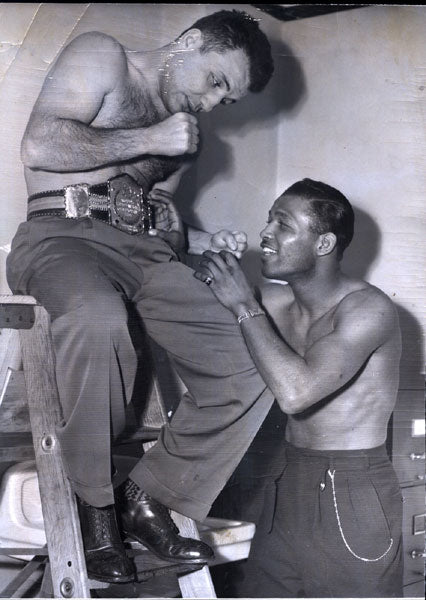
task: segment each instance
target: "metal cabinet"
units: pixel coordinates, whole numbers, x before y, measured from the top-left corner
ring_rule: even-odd
[[[424,582],[425,548],[425,443],[425,415],[424,392],[420,390],[403,390],[399,392],[398,399],[393,415],[391,435],[392,439],[392,461],[401,485],[403,500],[403,536],[404,558],[404,596],[414,598],[419,597],[424,598],[425,593]]]

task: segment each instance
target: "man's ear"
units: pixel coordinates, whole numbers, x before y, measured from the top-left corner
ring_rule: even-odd
[[[202,31],[196,28],[192,28],[184,33],[178,40],[178,41],[182,48],[186,50],[197,49],[201,48],[203,41]]]
[[[334,249],[336,247],[337,239],[335,234],[331,232],[329,232],[320,235],[318,239],[317,246],[317,254],[320,256],[324,256],[330,254]]]

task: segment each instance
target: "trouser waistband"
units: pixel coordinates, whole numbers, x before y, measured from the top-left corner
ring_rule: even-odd
[[[364,449],[338,450],[318,450],[295,446],[286,441],[285,444],[285,451],[288,459],[298,460],[304,460],[309,459],[311,462],[317,460],[322,462],[326,462],[331,466],[337,465],[342,466],[349,464],[353,465],[358,464],[367,466],[374,462],[389,459],[385,443],[376,447]]]

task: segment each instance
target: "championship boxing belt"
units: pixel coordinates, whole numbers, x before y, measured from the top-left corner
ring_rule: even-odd
[[[65,218],[74,219],[87,217],[100,220],[120,230],[130,234],[141,234],[154,227],[152,209],[145,197],[141,186],[128,174],[123,174],[110,179],[106,182],[94,185],[80,183],[67,186],[60,190],[43,191],[32,195],[28,198],[28,207],[27,220],[42,216],[61,216]]]

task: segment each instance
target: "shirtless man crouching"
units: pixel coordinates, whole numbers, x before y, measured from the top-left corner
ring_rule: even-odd
[[[254,538],[243,584],[238,594],[243,597],[402,597],[402,505],[399,484],[385,449],[388,422],[395,403],[398,386],[401,343],[396,307],[383,292],[366,282],[348,277],[340,269],[340,260],[353,235],[354,217],[351,205],[339,191],[321,182],[305,179],[291,186],[273,203],[266,226],[261,233],[262,273],[266,278],[284,281],[289,285],[268,284],[262,292],[261,303],[256,299],[236,259],[226,251],[218,255],[207,252],[196,277],[209,283],[211,291],[238,319],[249,351],[260,373],[288,418],[282,475],[268,489],[265,506],[276,507],[273,514],[265,510]]]

